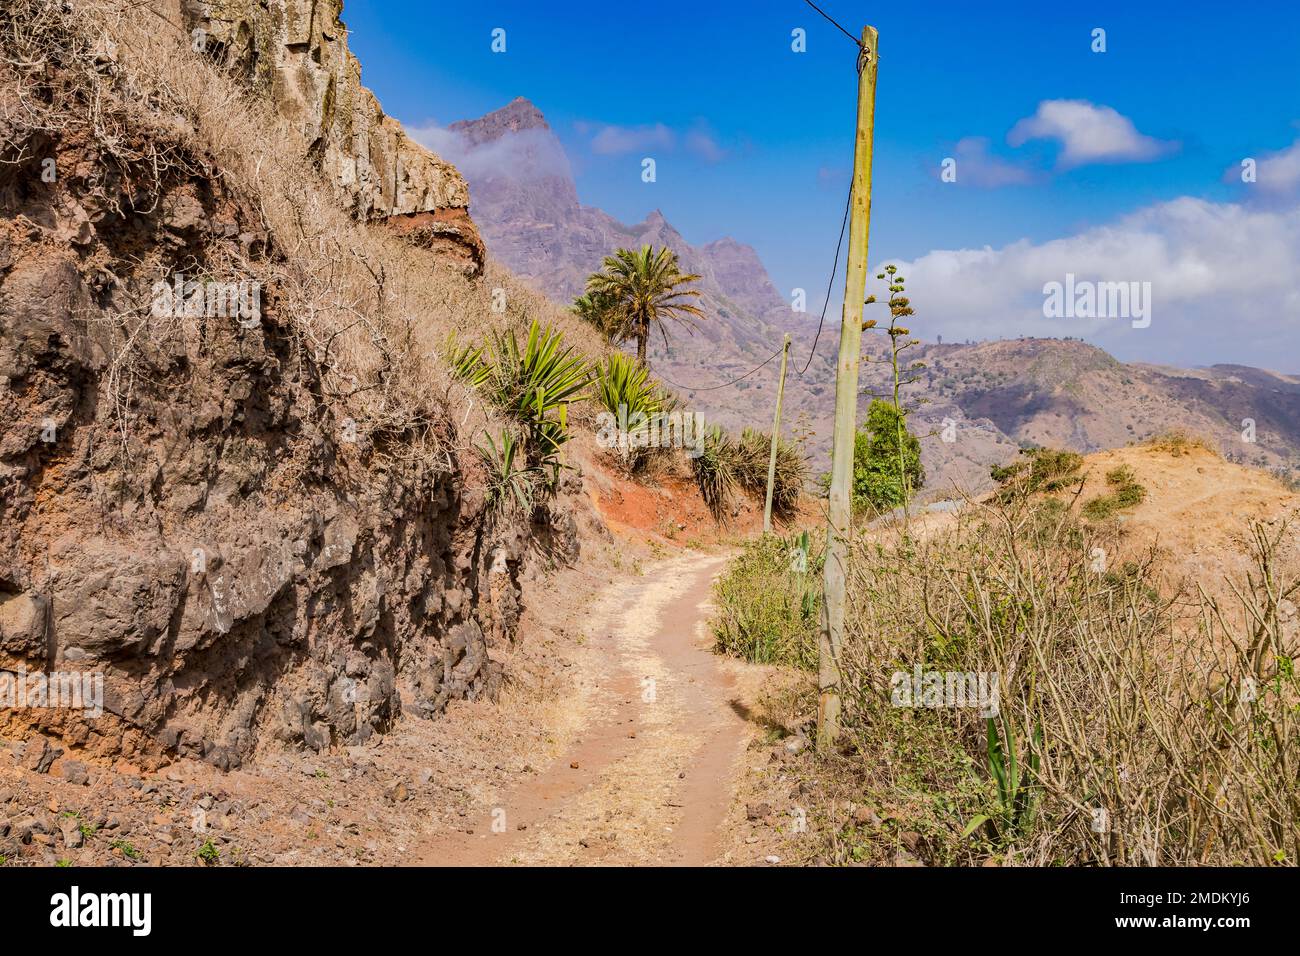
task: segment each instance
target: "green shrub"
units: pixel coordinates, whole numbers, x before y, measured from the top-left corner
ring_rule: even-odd
[[[220,862],[220,852],[212,839],[208,839],[205,843],[200,846],[196,852],[196,857],[206,865],[214,865]]]
[[[500,446],[490,435],[485,435],[488,445],[475,446],[488,472],[488,483],[485,499],[490,513],[530,514],[533,509],[537,489],[545,485],[546,475],[542,468],[528,465],[523,459],[517,439],[506,431],[501,437]]]
[[[1071,451],[1034,446],[1020,449],[1023,460],[1014,461],[1007,466],[993,466],[990,470],[991,478],[1001,486],[997,499],[1004,501],[1017,494],[1024,495],[1042,492],[1054,492],[1076,484],[1082,480],[1080,473],[1083,462],[1082,455]]]
[[[1096,497],[1085,503],[1082,509],[1083,516],[1092,521],[1100,521],[1110,517],[1120,510],[1141,504],[1146,499],[1146,488],[1137,482],[1133,469],[1127,465],[1121,465],[1106,473],[1106,480],[1114,490],[1107,494]]]
[[[649,422],[652,417],[670,412],[676,403],[651,379],[648,368],[621,352],[614,352],[593,367],[594,386],[593,399],[604,411],[613,416],[620,427],[626,422],[628,434],[619,434],[613,449],[629,471],[635,470],[655,450],[648,445]]]
[[[591,380],[592,371],[585,359],[571,346],[566,346],[559,331],[533,320],[522,348],[514,329],[493,333],[490,348],[461,346],[454,337],[448,339],[443,353],[455,376],[472,388],[484,390],[491,401],[523,425],[526,437],[521,449],[530,467],[544,467],[552,472],[553,483],[561,467],[558,452],[570,437],[567,426],[567,410],[569,403],[585,399],[584,391]]]
[[[741,468],[740,456],[735,442],[719,427],[714,426],[706,431],[700,454],[691,460],[692,470],[703,500],[716,520],[723,521],[733,502],[738,482],[738,473]]]
[[[567,404],[584,398],[583,392],[591,380],[591,370],[585,359],[571,346],[564,345],[561,332],[534,321],[530,325],[527,339],[521,349],[514,330],[494,334],[488,387],[495,402],[524,423],[543,458],[553,455],[567,439]]]
[[[874,510],[877,514],[899,506],[925,484],[925,476],[920,457],[920,442],[900,420],[899,412],[889,403],[876,399],[870,403],[864,427],[854,436],[853,499],[855,508]]]
[[[800,499],[808,478],[808,464],[799,447],[782,436],[777,443],[776,465],[773,483],[773,513],[777,518],[788,519],[797,513]],[[738,442],[737,478],[740,485],[765,501],[767,477],[771,456],[771,433],[745,427]]]
[[[816,667],[823,554],[819,546],[813,554],[808,532],[788,538],[768,534],[749,542],[715,586],[716,617],[713,626],[718,649],[753,662],[791,665],[810,669]]]

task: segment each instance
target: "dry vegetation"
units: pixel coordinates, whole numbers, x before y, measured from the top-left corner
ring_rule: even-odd
[[[1298,514],[1240,518],[1245,572],[1213,581],[1183,574],[1152,544],[1128,540],[1122,522],[1079,520],[1080,495],[1074,476],[1047,494],[1041,488],[1077,471],[1078,461],[1041,454],[1014,475],[1001,493],[937,525],[868,532],[854,545],[843,663],[846,731],[842,751],[799,767],[814,808],[810,836],[786,850],[833,862],[1038,865],[1294,865],[1300,858],[1300,685],[1293,665],[1300,646]],[[779,560],[763,561],[757,545],[719,586],[719,635],[735,635],[737,619],[774,634],[767,646],[795,648],[785,662],[808,667],[806,643],[783,640],[804,619],[796,604],[772,599],[765,606],[780,626],[751,614],[753,594],[783,595],[794,585]],[[996,674],[1001,698],[993,720],[975,706],[898,706],[891,693],[893,674]],[[805,719],[816,709],[810,681],[784,707]],[[1147,454],[1191,454],[1191,443],[1181,438],[1161,442]],[[1111,490],[1134,484],[1133,471],[1115,467],[1106,476]],[[764,646],[764,636],[750,634],[748,646]],[[749,601],[743,616],[734,599]]]
[[[263,318],[289,333],[299,356],[319,372],[321,396],[339,420],[354,420],[361,440],[383,454],[418,454],[437,467],[452,468],[451,456],[467,461],[494,413],[468,398],[436,353],[451,331],[482,341],[494,327],[525,328],[533,317],[574,333],[569,339],[584,347],[591,341],[575,319],[492,264],[476,282],[384,230],[352,219],[312,166],[301,139],[269,105],[211,59],[190,49],[177,25],[145,5],[110,0],[64,5],[36,0],[17,0],[0,15],[7,92],[0,106],[4,163],[29,163],[33,137],[66,146],[88,132],[104,166],[91,174],[111,197],[122,184],[136,205],[126,212],[148,212],[167,182],[208,179],[259,222],[256,242],[214,241],[190,267],[189,274],[246,279],[261,283]],[[164,248],[142,247],[128,274],[109,275],[115,308],[94,315],[117,326],[108,380],[123,418],[130,412],[132,381],[148,371],[139,361],[146,349],[163,347],[185,318],[160,318],[150,313],[150,286],[175,271]]]

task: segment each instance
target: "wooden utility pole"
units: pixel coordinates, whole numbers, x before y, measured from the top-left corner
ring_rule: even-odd
[[[791,342],[791,335],[787,332],[784,337],[780,374],[772,434],[767,483],[763,530],[765,534],[771,532],[771,523],[777,453],[780,433],[784,386],[786,378],[787,361]]]
[[[845,289],[836,383],[836,403],[829,502],[828,540],[825,563],[822,626],[819,636],[819,696],[817,748],[824,751],[833,745],[839,733],[841,669],[840,660],[845,615],[848,554],[852,507],[852,479],[862,323],[867,267],[875,95],[878,59],[878,32],[873,26],[863,27],[858,68],[859,80],[857,120]]]

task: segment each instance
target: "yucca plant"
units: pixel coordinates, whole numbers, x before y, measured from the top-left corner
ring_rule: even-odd
[[[484,349],[480,346],[461,345],[453,331],[448,337],[444,346],[443,355],[449,366],[453,375],[470,387],[477,389],[491,376],[492,370],[484,358]]]
[[[730,507],[736,490],[739,455],[735,442],[717,425],[706,431],[701,453],[692,460],[692,467],[702,498],[716,520],[722,521]]]
[[[777,454],[773,493],[773,511],[779,518],[788,518],[797,511],[799,500],[808,477],[807,461],[796,444],[781,437],[777,444]],[[737,444],[737,479],[739,484],[756,495],[765,496],[771,449],[771,434],[745,427]]]
[[[670,412],[676,403],[651,378],[647,368],[623,353],[615,352],[594,367],[594,400],[607,412],[615,417],[619,430],[615,447],[627,468],[633,471],[651,451],[644,439],[652,417]]]
[[[646,415],[671,410],[672,401],[650,377],[650,371],[622,352],[613,352],[602,362],[598,362],[594,369],[595,388],[593,398],[606,410],[618,416],[621,405],[627,408],[629,417],[638,411]]]
[[[476,448],[488,470],[489,476],[486,499],[489,511],[496,513],[512,513],[529,514],[533,509],[535,491],[543,474],[540,468],[528,465],[518,440],[508,432],[503,432],[499,446],[490,433],[485,433],[487,447],[477,444]]]
[[[564,345],[562,333],[535,320],[530,325],[527,338],[522,348],[513,329],[493,335],[491,373],[491,388],[494,399],[500,406],[514,414],[533,431],[540,431],[552,413],[563,417],[565,406],[570,402],[581,400],[591,377],[591,370],[585,359],[571,346]]]
[[[554,482],[560,470],[559,449],[570,438],[567,426],[567,405],[585,397],[582,393],[590,381],[591,371],[585,359],[570,346],[565,346],[561,332],[533,320],[522,347],[514,329],[494,333],[489,348],[460,346],[452,336],[443,351],[454,375],[474,388],[483,388],[494,403],[520,421],[526,429],[526,441],[519,450],[532,467],[550,470]]]

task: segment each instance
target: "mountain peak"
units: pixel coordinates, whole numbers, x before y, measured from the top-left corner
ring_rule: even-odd
[[[469,146],[473,147],[494,141],[509,133],[516,133],[532,129],[551,130],[543,114],[531,101],[521,96],[517,97],[505,106],[474,120],[463,120],[451,124],[448,129],[460,135]]]

